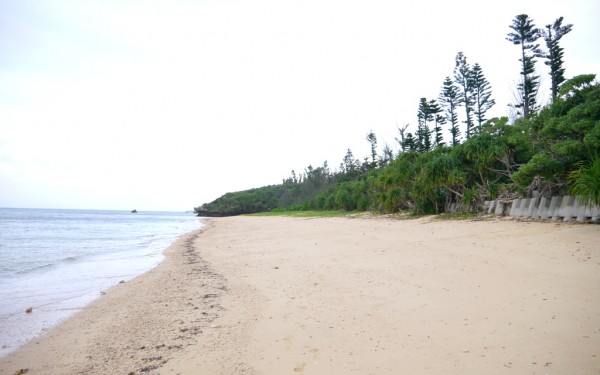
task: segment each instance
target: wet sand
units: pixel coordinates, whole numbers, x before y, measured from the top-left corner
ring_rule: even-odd
[[[525,222],[495,219],[480,221],[397,220],[388,218],[332,218],[236,217],[209,220],[204,230],[187,234],[168,249],[166,259],[155,269],[127,283],[117,285],[65,323],[0,360],[0,374],[342,374],[600,374],[600,225]]]

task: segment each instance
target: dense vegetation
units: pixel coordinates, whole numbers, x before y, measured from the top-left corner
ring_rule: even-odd
[[[387,146],[378,156],[376,135],[371,131],[366,137],[371,146],[371,155],[362,161],[356,159],[349,148],[338,169],[331,170],[326,162],[316,169],[309,165],[299,176],[294,172],[280,184],[227,194],[195,209],[201,215],[231,215],[279,210],[370,210],[386,213],[407,210],[419,213],[441,213],[453,202],[464,211],[475,211],[484,200],[573,193],[586,198],[589,203],[600,204],[600,85],[593,74],[581,75],[565,81],[562,65],[563,51],[557,41],[572,29],[572,25],[562,26],[562,16],[544,30],[536,29],[528,15],[518,15],[514,21],[507,39],[522,49],[521,83],[516,87],[520,96],[514,106],[520,116],[511,125],[507,117],[486,119],[485,114],[495,104],[491,96],[491,88],[478,64],[470,65],[462,53],[457,53],[453,78],[445,77],[437,100],[421,98],[418,108],[416,134],[406,132],[407,126],[399,128],[398,143],[400,150],[396,155]],[[543,58],[549,67],[552,85],[551,104],[539,110],[536,103],[539,76],[535,74],[535,58]],[[463,116],[466,129],[462,141],[458,117]],[[546,51],[541,50],[535,41],[542,36],[546,42]],[[443,135],[445,128],[451,141],[446,144]]]

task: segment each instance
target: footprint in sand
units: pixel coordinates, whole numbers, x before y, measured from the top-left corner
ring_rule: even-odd
[[[295,367],[294,368],[294,372],[298,373],[303,372],[304,372],[305,364],[306,363],[302,363],[300,364]]]
[[[311,349],[310,348],[310,352],[313,354],[313,358],[316,359],[319,357],[319,349],[315,348]]]

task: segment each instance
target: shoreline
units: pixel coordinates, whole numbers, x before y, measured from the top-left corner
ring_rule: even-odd
[[[199,260],[191,244],[201,233],[211,227],[210,221],[203,221],[202,227],[182,235],[163,251],[164,259],[154,267],[130,280],[113,286],[103,291],[101,295],[70,317],[11,352],[0,358],[0,374],[26,373],[53,374],[93,373],[122,373],[123,365],[117,370],[110,367],[110,363],[119,357],[118,353],[124,351],[137,352],[137,359],[128,354],[126,368],[131,372],[139,371],[146,372],[154,367],[158,368],[164,357],[160,352],[181,349],[200,332],[198,326],[182,324],[177,328],[181,334],[175,336],[165,334],[165,328],[173,326],[171,322],[159,316],[169,314],[168,304],[175,298],[179,297],[179,304],[173,304],[171,310],[177,310],[187,296],[179,296],[175,293],[169,293],[177,280],[174,273],[179,271],[202,276],[186,278],[193,279],[219,277],[208,269],[206,263]],[[81,353],[82,349],[95,355],[76,358],[64,354],[74,351]],[[129,342],[117,342],[115,336],[122,338],[120,334],[129,335],[134,339]],[[218,293],[213,293],[201,302],[212,303],[218,299]],[[155,342],[166,336],[170,338],[162,344],[145,346],[145,342]],[[203,314],[206,321],[214,319],[216,312]],[[135,312],[135,307],[149,305],[143,311]],[[218,310],[216,303],[210,310]],[[137,341],[141,344],[136,346],[131,346]],[[106,351],[98,350],[98,347],[106,348]],[[155,287],[163,286],[162,290]],[[215,288],[207,287],[209,291]],[[143,333],[145,337],[138,337]]]
[[[15,209],[2,211],[3,224],[12,223],[4,228],[0,255],[3,263],[0,282],[0,358],[14,351],[27,342],[39,337],[75,314],[90,303],[99,298],[103,292],[123,281],[127,282],[157,266],[164,258],[164,251],[183,234],[201,228],[200,220],[180,213],[143,213],[139,215],[132,215],[127,212],[88,210],[48,210]]]
[[[273,373],[350,374],[407,372],[421,374],[594,373],[600,371],[600,236],[600,226],[511,221],[507,220],[465,221],[392,220],[383,218],[329,218],[235,217],[205,220],[203,228],[183,235],[165,251],[165,258],[157,267],[126,283],[115,286],[76,315],[44,335],[0,359],[0,375],[13,375],[24,369],[29,374],[82,374],[86,373],[163,374],[269,374]]]

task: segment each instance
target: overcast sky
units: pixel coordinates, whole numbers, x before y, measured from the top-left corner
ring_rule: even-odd
[[[413,1],[295,0],[204,0],[188,1],[66,0],[0,0],[0,207],[185,210],[212,200],[227,192],[280,183],[294,168],[298,174],[308,165],[338,167],[349,147],[358,159],[370,154],[365,135],[372,129],[382,148],[385,143],[396,150],[397,125],[409,123],[414,131],[419,98],[437,99],[444,77],[452,74],[456,52],[463,51],[470,63],[480,63],[497,103],[488,116],[507,116],[519,74],[519,49],[504,39],[515,16],[526,12],[540,28],[561,16],[575,27],[562,41],[567,77],[587,73],[600,73],[600,2],[596,0]],[[547,87],[547,66],[538,61],[537,69]]]

